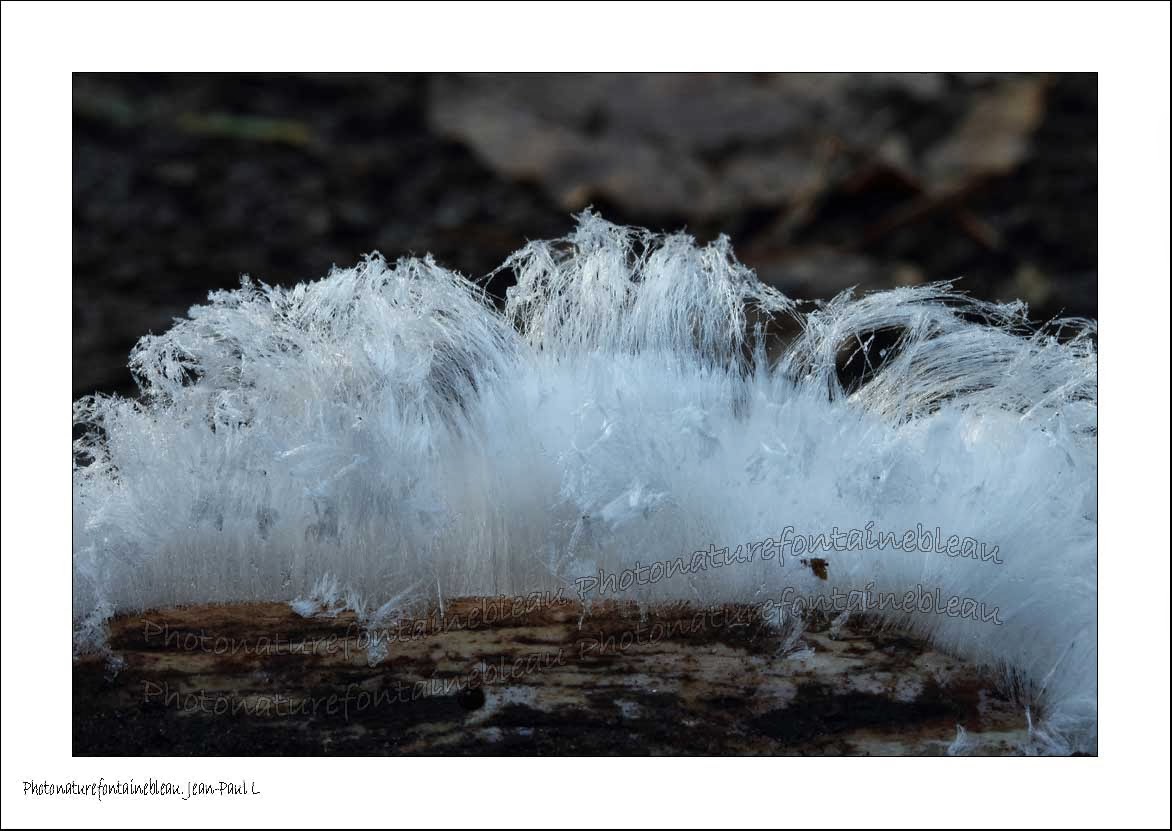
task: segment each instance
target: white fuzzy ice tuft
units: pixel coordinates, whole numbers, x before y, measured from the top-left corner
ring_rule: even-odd
[[[797,535],[935,529],[997,547],[996,560],[903,550],[829,550],[825,581],[795,551],[633,585],[622,595],[643,601],[764,602],[831,591],[902,594],[917,587],[983,602],[1000,622],[889,608],[879,614],[967,658],[1004,668],[1043,716],[1038,734],[1062,749],[1093,749],[1096,735],[1096,360],[1093,323],[1067,320],[1040,332],[1026,326],[1024,308],[973,302],[942,285],[905,288],[802,307],[757,280],[722,240],[701,248],[685,235],[660,236],[584,214],[568,239],[530,244],[504,263],[518,277],[502,314],[471,283],[426,259],[388,263],[376,255],[316,282],[285,289],[245,281],[239,290],[215,293],[165,334],[143,338],[130,358],[143,398],[93,397],[75,403],[74,532],[74,618],[77,649],[99,643],[103,621],[113,612],[196,602],[288,600],[307,614],[351,606],[375,618],[404,603],[587,586],[585,579],[692,556],[694,551],[780,540],[787,525]],[[782,354],[767,356],[763,328],[796,321],[800,333]],[[844,386],[844,365],[866,369]]]

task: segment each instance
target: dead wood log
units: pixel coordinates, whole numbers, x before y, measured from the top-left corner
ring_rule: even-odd
[[[75,755],[657,754],[940,755],[952,750],[984,754],[1014,753],[1026,739],[1024,714],[985,673],[917,641],[858,623],[786,639],[748,606],[697,611],[682,605],[643,611],[618,603],[595,604],[587,613],[577,602],[464,598],[426,616],[370,631],[351,613],[302,617],[280,602],[186,607],[115,617],[109,624],[109,652],[74,659],[73,738]]]

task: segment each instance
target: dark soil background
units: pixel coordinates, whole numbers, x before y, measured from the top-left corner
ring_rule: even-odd
[[[610,220],[668,230],[687,227],[701,242],[727,232],[739,257],[767,281],[795,298],[826,298],[852,286],[865,290],[963,277],[958,286],[979,298],[1028,301],[1033,319],[1097,315],[1097,76],[1093,75],[666,75],[439,76],[75,75],[73,82],[73,394],[135,391],[125,358],[138,336],[164,330],[213,289],[235,286],[241,274],[283,285],[317,278],[376,249],[388,257],[432,252],[439,262],[474,278],[486,274],[527,239],[561,236],[573,226],[571,214],[591,204]]]

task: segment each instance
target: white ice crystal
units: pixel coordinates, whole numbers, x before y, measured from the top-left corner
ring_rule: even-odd
[[[217,292],[164,335],[143,338],[130,358],[143,392],[140,400],[100,396],[76,402],[73,551],[75,643],[86,649],[111,613],[194,601],[298,600],[302,610],[360,604],[370,616],[384,604],[580,587],[579,579],[778,538],[788,525],[799,535],[872,527],[878,533],[927,527],[997,547],[997,562],[924,551],[830,551],[826,581],[794,556],[732,563],[639,584],[626,593],[642,601],[750,602],[830,591],[902,594],[918,586],[996,607],[998,622],[891,608],[881,612],[893,625],[929,636],[942,648],[1001,669],[1029,693],[1042,730],[1065,748],[1094,748],[1096,733],[1096,360],[1092,323],[1067,320],[1039,332],[1026,326],[1024,308],[972,302],[943,285],[903,288],[814,305],[792,303],[735,260],[725,239],[701,248],[689,238],[615,226],[587,212],[567,240],[531,243],[502,265],[518,278],[502,314],[471,283],[426,259],[388,263],[376,255],[318,281],[287,289],[245,282],[237,291]],[[767,357],[763,330],[779,321],[797,321],[801,332],[780,356]],[[870,363],[859,381],[843,384],[843,363]],[[877,334],[893,341],[886,351],[868,348]]]

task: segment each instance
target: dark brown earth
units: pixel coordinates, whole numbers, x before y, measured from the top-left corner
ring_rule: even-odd
[[[702,241],[727,232],[740,258],[793,298],[825,298],[853,285],[869,289],[964,277],[959,286],[980,298],[1029,301],[1033,318],[1097,314],[1097,77],[1093,75],[852,75],[434,76],[82,75],[74,75],[73,208],[73,394],[134,390],[125,359],[137,337],[162,330],[212,289],[236,286],[242,273],[273,284],[319,278],[375,249],[389,257],[432,252],[440,262],[476,278],[487,273],[527,239],[559,236],[570,230],[572,213],[592,204],[609,219],[661,229],[688,228]],[[498,295],[507,289],[504,276],[489,286]]]

